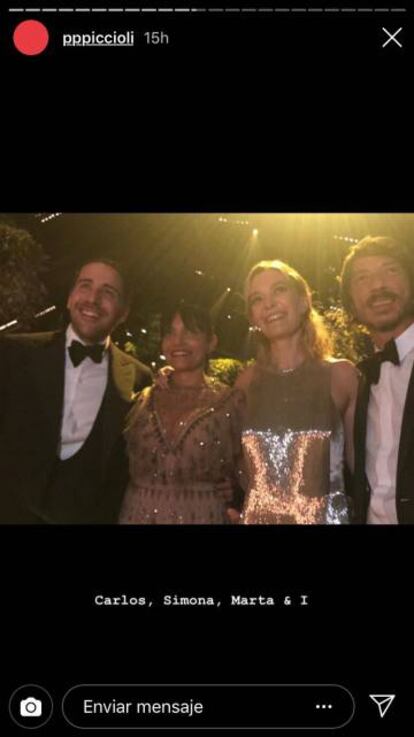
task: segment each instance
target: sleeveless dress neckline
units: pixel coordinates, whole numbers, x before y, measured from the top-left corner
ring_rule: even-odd
[[[248,488],[241,520],[247,524],[340,524],[349,522],[343,475],[344,457],[344,430],[341,416],[331,396],[331,364],[325,361],[308,360],[302,363],[297,370],[283,374],[258,366],[247,394],[247,411],[242,436],[242,441],[247,468]]]

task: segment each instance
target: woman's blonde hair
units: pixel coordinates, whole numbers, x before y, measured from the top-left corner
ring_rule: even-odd
[[[265,260],[259,262],[252,267],[245,281],[245,297],[247,308],[247,313],[250,321],[250,308],[248,298],[248,293],[252,279],[257,275],[268,270],[276,270],[285,275],[293,286],[299,296],[304,297],[308,306],[302,325],[302,331],[304,347],[310,357],[321,360],[332,357],[332,340],[324,321],[322,317],[312,305],[312,294],[309,286],[305,279],[291,266],[281,260]],[[266,358],[262,353],[268,354],[269,344],[268,340],[261,333],[258,358]]]

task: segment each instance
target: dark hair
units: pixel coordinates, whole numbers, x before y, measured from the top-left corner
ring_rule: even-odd
[[[205,309],[197,305],[191,304],[187,304],[182,301],[169,311],[162,315],[160,328],[161,338],[170,332],[173,320],[176,315],[180,316],[186,328],[192,332],[200,332],[206,335],[210,340],[214,334],[214,327],[209,312]]]
[[[80,273],[85,266],[95,263],[103,264],[110,267],[115,271],[116,271],[122,282],[122,299],[128,306],[132,299],[133,290],[131,280],[126,275],[124,268],[117,261],[104,257],[99,257],[89,259],[81,263],[77,269],[72,282],[71,289],[73,289],[78,279]]]
[[[350,289],[353,265],[357,258],[369,256],[387,256],[398,262],[402,267],[409,278],[411,290],[411,294],[414,295],[414,265],[413,260],[405,246],[393,238],[382,236],[367,236],[351,247],[344,261],[339,279],[341,288],[341,298],[344,309],[351,314],[353,313],[353,304]]]

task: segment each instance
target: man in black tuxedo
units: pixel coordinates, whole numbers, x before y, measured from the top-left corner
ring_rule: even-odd
[[[125,283],[116,265],[109,261],[97,260],[84,264],[78,273],[67,302],[71,322],[65,332],[9,336],[3,340],[0,351],[1,375],[7,389],[0,394],[0,523],[110,523],[116,521],[128,475],[127,464],[122,435],[125,417],[130,407],[134,393],[152,382],[151,370],[117,348],[110,339],[111,332],[128,316],[128,304]]]
[[[344,306],[356,321],[367,328],[374,344],[375,353],[359,365],[361,376],[355,421],[355,471],[354,486],[355,522],[377,524],[414,523],[414,268],[412,258],[403,245],[390,238],[368,236],[352,247],[344,262],[341,276],[342,298]]]

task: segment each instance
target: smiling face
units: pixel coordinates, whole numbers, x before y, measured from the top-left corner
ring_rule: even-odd
[[[83,266],[78,275],[74,286],[69,296],[67,303],[72,326],[77,335],[86,343],[95,343],[103,340],[127,317],[128,309],[124,301],[122,280],[117,270],[108,264],[97,262],[92,262]]]
[[[386,255],[358,256],[353,263],[350,278],[350,292],[353,312],[356,318],[372,332],[385,333],[392,331],[402,332],[412,321],[413,305],[409,278],[402,266],[396,259]]]
[[[176,314],[162,340],[162,350],[168,363],[178,372],[188,371],[203,370],[209,353],[215,348],[217,340],[216,336],[208,337],[204,332],[195,329],[191,330],[186,327],[180,315]]]
[[[306,296],[300,294],[292,279],[278,269],[273,268],[262,271],[253,276],[248,285],[247,293],[248,311],[251,324],[259,329],[266,338],[270,341],[291,336],[301,329],[305,315],[309,312],[310,306]]]

